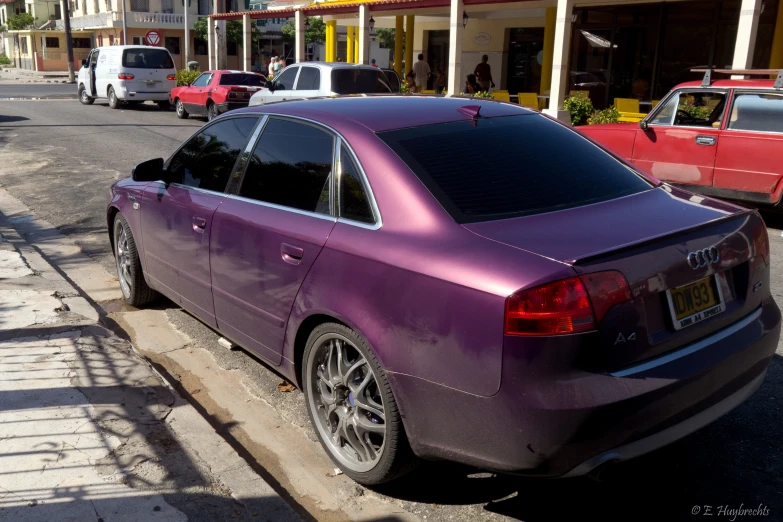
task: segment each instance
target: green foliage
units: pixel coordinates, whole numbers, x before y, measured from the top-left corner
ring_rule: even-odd
[[[9,57],[4,53],[0,53],[0,65],[9,65],[12,63]]]
[[[376,35],[375,37],[379,44],[381,48],[393,49],[395,44],[395,29],[387,28],[379,28],[375,30]],[[404,41],[403,44],[404,47]]]
[[[582,96],[574,96],[566,99],[563,104],[564,109],[570,112],[572,125],[575,126],[584,125],[594,112],[594,108],[590,99]]]
[[[308,17],[309,27],[305,32],[305,44],[321,44],[325,42],[325,24],[321,18],[313,17]],[[295,28],[294,19],[289,18],[281,29],[284,39],[287,43],[292,44],[295,40]]]
[[[403,81],[400,86],[400,93],[403,94],[409,94],[412,92],[405,82]]]
[[[177,71],[176,75],[177,79],[177,86],[182,86],[187,83],[192,84],[195,79],[201,74],[200,70],[192,71],[188,69],[182,69]]]
[[[490,92],[486,91],[480,91],[475,93],[472,97],[477,98],[489,98],[489,99],[493,98],[492,94]]]
[[[588,121],[589,125],[601,124],[616,123],[619,121],[620,114],[615,106],[611,106],[606,109],[594,112]]]
[[[687,113],[694,119],[704,120],[708,120],[713,110],[710,106],[700,106],[680,105],[678,109]]]
[[[34,27],[36,19],[30,14],[26,12],[23,12],[10,16],[7,21],[9,23],[7,24],[10,30],[22,30]]]
[[[226,22],[226,37],[227,43],[242,45],[243,41],[243,25],[242,21],[236,20],[231,20]],[[208,40],[207,29],[207,16],[199,17],[193,25],[195,37],[204,40]],[[263,35],[259,30],[251,34],[252,48],[257,50],[259,38]]]

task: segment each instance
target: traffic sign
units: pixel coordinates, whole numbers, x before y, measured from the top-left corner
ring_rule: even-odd
[[[160,46],[162,41],[161,34],[156,30],[151,30],[146,33],[145,38],[148,45],[155,46]]]

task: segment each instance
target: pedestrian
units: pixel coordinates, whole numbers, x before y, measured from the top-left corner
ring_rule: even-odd
[[[416,92],[415,74],[413,70],[411,70],[406,76],[405,81],[405,85],[411,93],[412,92]]]
[[[482,55],[482,61],[476,67],[473,74],[477,77],[477,81],[482,91],[489,92],[491,86],[494,89],[495,85],[492,78],[490,65],[488,63],[488,55]]]
[[[427,83],[431,70],[428,64],[424,60],[424,55],[420,53],[418,56],[418,60],[413,66],[413,71],[415,75],[415,80],[416,92],[420,92],[427,88]]]
[[[371,59],[371,65],[372,67],[376,67],[377,69],[376,59],[372,58],[374,59]]]
[[[481,88],[477,81],[476,75],[472,74],[467,75],[467,80],[465,86],[465,93],[470,95],[474,95],[481,90]]]
[[[274,78],[274,66],[276,61],[276,57],[272,56],[269,63],[268,68],[268,77],[270,80]]]
[[[444,74],[442,70],[438,69],[436,73],[435,88],[437,94],[442,94],[446,87],[446,79]]]
[[[280,57],[276,56],[274,58],[273,74],[276,78],[282,68],[281,65],[281,61]]]

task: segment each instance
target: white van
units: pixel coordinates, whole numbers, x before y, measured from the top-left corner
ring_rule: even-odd
[[[161,109],[167,109],[170,104],[170,92],[176,85],[176,72],[173,60],[168,50],[160,47],[131,45],[94,48],[83,62],[77,78],[79,100],[86,105],[92,104],[96,98],[107,98],[112,109],[118,109],[122,103],[141,103],[145,101],[155,101]]]

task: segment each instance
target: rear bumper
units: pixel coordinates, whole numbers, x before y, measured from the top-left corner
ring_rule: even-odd
[[[696,343],[648,362],[612,375],[578,370],[583,353],[591,344],[591,334],[564,337],[554,341],[542,338],[515,338],[504,344],[503,376],[500,390],[494,397],[479,397],[408,376],[389,374],[412,447],[421,457],[452,460],[490,470],[546,477],[574,476],[586,473],[603,462],[632,458],[664,446],[712,422],[748,398],[763,380],[780,336],[780,310],[770,298],[764,305],[742,320]]]
[[[248,107],[249,99],[247,101],[235,102],[225,102],[220,104],[216,104],[219,115],[220,114],[233,110]]]
[[[122,101],[170,101],[170,90],[162,90],[159,92],[141,92],[126,88],[126,86],[117,84],[119,85],[114,86],[117,98]]]

